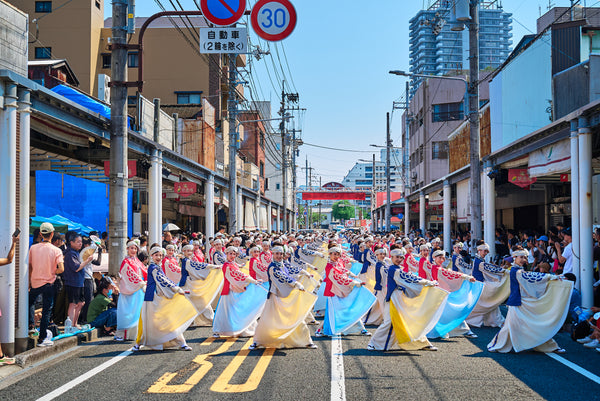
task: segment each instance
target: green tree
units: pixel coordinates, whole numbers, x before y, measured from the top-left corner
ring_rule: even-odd
[[[313,225],[315,224],[320,225],[320,223],[327,219],[327,216],[324,214],[320,214],[317,212],[313,212],[312,214],[311,221]]]
[[[347,200],[343,200],[335,203],[332,207],[332,216],[334,220],[348,220],[355,217],[355,208]]]

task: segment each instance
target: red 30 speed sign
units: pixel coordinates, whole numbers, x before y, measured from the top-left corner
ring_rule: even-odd
[[[297,19],[297,15],[294,7],[289,0],[259,0],[252,9],[251,16],[251,23],[253,28],[257,35],[266,40],[271,41],[278,41],[283,39],[291,34],[295,27]]]

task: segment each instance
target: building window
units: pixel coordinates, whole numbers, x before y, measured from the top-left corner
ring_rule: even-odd
[[[52,11],[52,1],[36,1],[35,4],[35,12],[38,13],[51,13]]]
[[[276,183],[276,190],[280,190],[280,183]]]
[[[432,142],[432,159],[448,159],[448,154],[449,146],[447,141],[442,141],[440,142]]]
[[[177,104],[201,104],[201,96],[202,92],[201,91],[199,92],[175,92],[177,96]]]
[[[260,177],[264,177],[264,164],[261,160],[259,163],[259,169]]]
[[[99,0],[95,0],[95,5],[100,11],[101,7],[101,4]]]
[[[132,95],[127,97],[127,104],[131,106],[133,106],[137,105],[137,97],[136,95]]]
[[[51,57],[51,47],[36,47],[35,50],[35,58],[38,59],[50,59]]]
[[[436,122],[451,121],[460,120],[464,118],[463,107],[463,102],[454,103],[438,104],[433,105],[432,122]]]
[[[260,146],[264,151],[265,145],[265,134],[266,133],[262,132],[260,134]]]
[[[110,69],[111,67],[111,54],[109,53],[104,53],[101,55],[102,59],[102,68],[105,69]]]
[[[139,67],[139,57],[138,52],[130,52],[129,54],[128,52],[127,63],[128,67],[131,68],[135,68]]]
[[[264,183],[264,189],[265,191],[269,190],[269,179],[267,178],[265,178]]]
[[[365,172],[372,172],[372,166],[366,166],[365,168]]]

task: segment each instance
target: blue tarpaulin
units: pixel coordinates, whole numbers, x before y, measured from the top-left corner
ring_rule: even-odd
[[[49,216],[53,219],[57,217],[67,219],[80,225],[83,232],[93,229],[99,232],[108,231],[109,207],[109,191],[108,184],[89,180],[64,174],[57,173],[52,171],[38,170],[36,174],[36,215],[41,216]],[[132,206],[133,191],[128,189],[128,235],[132,236],[132,221],[133,217]]]
[[[51,89],[56,93],[63,96],[71,101],[89,109],[109,119],[111,118],[111,108],[99,101],[75,89],[65,85],[59,85]],[[131,118],[128,117],[128,122],[130,128],[131,126]]]

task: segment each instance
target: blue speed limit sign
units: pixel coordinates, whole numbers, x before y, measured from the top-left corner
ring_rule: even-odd
[[[259,0],[252,9],[251,16],[251,23],[253,28],[257,35],[266,40],[271,41],[278,41],[283,39],[290,35],[294,29],[296,24],[297,16],[295,9],[289,0]]]

